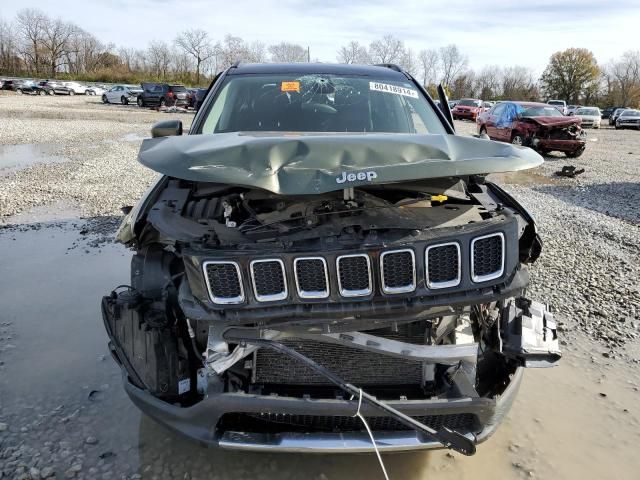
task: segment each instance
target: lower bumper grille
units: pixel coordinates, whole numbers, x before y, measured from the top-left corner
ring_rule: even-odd
[[[221,420],[221,425],[233,429],[244,429],[248,431],[259,431],[263,429],[284,431],[291,430],[302,430],[308,432],[356,432],[365,430],[360,418],[348,416],[328,416],[283,414],[262,412],[264,413],[233,413],[225,414]],[[436,430],[446,427],[463,433],[479,431],[480,426],[476,415],[469,413],[421,416],[413,416],[414,419]],[[391,417],[373,416],[365,417],[372,431],[407,431],[411,429]]]
[[[383,385],[387,386],[402,385],[422,385],[423,373],[422,362],[406,360],[399,358],[367,352],[356,348],[304,339],[288,339],[283,343],[327,368],[345,380],[359,386],[367,386]],[[297,385],[331,385],[328,380],[300,362],[269,349],[261,349],[256,352],[255,383],[262,384]],[[398,332],[393,332],[388,329],[371,331],[371,334],[409,343],[425,344],[425,325],[418,323],[399,326]]]

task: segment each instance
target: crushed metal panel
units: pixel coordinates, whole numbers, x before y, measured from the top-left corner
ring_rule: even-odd
[[[144,165],[160,173],[173,177],[191,181],[221,183],[264,189],[278,194],[289,195],[315,194],[341,190],[346,187],[401,182],[410,180],[516,171],[535,167],[543,163],[543,158],[531,149],[470,137],[433,134],[392,134],[376,133],[358,134],[290,133],[241,133],[234,132],[209,135],[193,135],[143,140],[138,160]]]

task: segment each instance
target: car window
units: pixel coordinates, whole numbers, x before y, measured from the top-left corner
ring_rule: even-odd
[[[505,108],[506,104],[502,103],[495,106],[492,111],[492,115],[498,116],[502,114]]]
[[[462,99],[458,104],[458,106],[467,106],[480,107],[482,102],[480,100],[468,99]]]
[[[560,117],[564,116],[561,112],[554,107],[550,106],[522,106],[518,105],[518,113],[523,117],[536,117],[543,116],[556,117]]]
[[[576,115],[598,116],[601,113],[596,109],[585,108],[581,108],[576,111]]]
[[[636,110],[625,110],[619,115],[622,116],[636,116],[640,115],[640,111]]]
[[[438,133],[446,133],[437,115],[427,101],[411,82],[402,80],[377,80],[373,77],[358,76],[277,74],[279,75],[233,75],[226,78],[221,90],[206,115],[202,133],[213,133],[248,131],[355,132]]]

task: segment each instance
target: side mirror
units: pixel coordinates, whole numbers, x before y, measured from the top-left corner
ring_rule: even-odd
[[[161,121],[153,125],[151,129],[151,134],[152,138],[166,137],[171,136],[179,136],[183,134],[183,126],[181,120],[164,120],[166,121]]]

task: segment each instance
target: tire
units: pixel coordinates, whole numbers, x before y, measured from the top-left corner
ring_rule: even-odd
[[[137,103],[138,107],[142,108],[146,106],[145,105],[144,101],[142,97],[138,97],[137,99]]]
[[[513,134],[512,135],[511,140],[511,144],[520,146],[524,146],[524,142],[525,140],[523,135],[517,132]]]
[[[488,135],[487,132],[486,128],[484,126],[482,127],[481,127],[479,131],[479,135],[484,135],[482,134]]]
[[[616,124],[614,128],[617,130],[619,130],[623,128],[621,127],[620,127],[617,125]]]
[[[159,104],[160,107],[165,107],[166,105],[166,100],[163,98],[161,98]]]
[[[75,95],[75,91],[74,90],[70,90],[69,92],[69,96],[73,96]]]
[[[54,96],[55,94],[56,93],[52,90],[49,90],[48,93],[49,95]]]
[[[108,104],[109,102],[107,96],[103,94],[102,97],[102,101],[104,104]]]
[[[17,89],[16,92],[17,93],[21,95],[24,93],[21,89]]]
[[[546,156],[551,152],[548,150],[541,149],[537,151],[539,152],[538,153],[542,156]]]
[[[569,158],[577,158],[581,156],[584,152],[585,151],[585,147],[584,146],[573,152],[565,152],[566,157]]]
[[[122,105],[128,105],[128,99],[122,95],[121,100]]]
[[[47,93],[43,90],[41,90],[37,93],[41,96],[45,96],[46,94]]]

